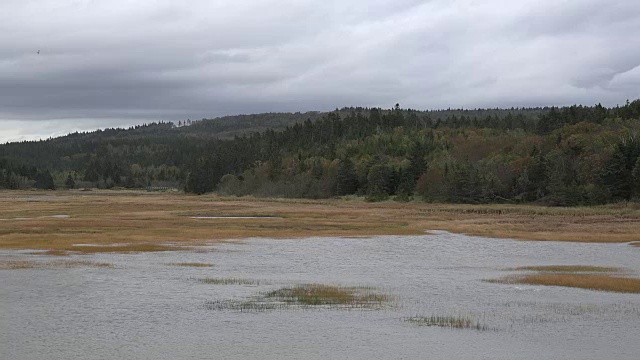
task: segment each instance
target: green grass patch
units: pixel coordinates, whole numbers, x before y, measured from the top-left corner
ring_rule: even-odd
[[[307,284],[284,288],[270,292],[265,294],[266,298],[276,299],[288,303],[316,306],[321,305],[347,305],[357,307],[367,307],[379,305],[389,300],[388,296],[374,292],[372,288],[360,287],[344,287],[316,284]]]

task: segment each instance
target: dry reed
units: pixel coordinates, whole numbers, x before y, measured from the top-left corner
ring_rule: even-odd
[[[623,269],[612,267],[593,266],[577,265],[552,265],[548,266],[533,266],[517,267],[511,270],[522,271],[552,272],[569,273],[574,273],[587,272],[591,273],[602,272],[607,273],[618,272],[622,272]]]
[[[144,252],[160,252],[165,251],[188,250],[188,248],[172,246],[160,244],[125,244],[123,245],[92,246],[74,246],[71,251],[79,252],[84,254],[101,253],[121,253]]]
[[[489,282],[502,283],[552,286],[556,286],[578,288],[611,292],[632,293],[640,293],[640,279],[634,278],[629,278],[606,275],[586,274],[533,274],[529,275],[513,276],[497,280],[489,280]]]
[[[630,205],[572,208],[553,208],[525,205],[447,205],[412,202],[408,203],[387,202],[369,203],[359,200],[333,199],[329,200],[228,198],[213,195],[195,196],[176,193],[152,193],[129,191],[93,191],[89,193],[69,192],[37,192],[1,191],[0,196],[0,218],[30,218],[22,221],[4,221],[0,230],[0,249],[20,249],[51,250],[53,255],[67,251],[77,251],[86,253],[184,250],[182,246],[168,246],[167,243],[190,246],[253,237],[294,238],[321,236],[423,235],[427,229],[438,229],[481,236],[534,240],[549,240],[591,242],[637,242],[640,231],[640,210]],[[183,214],[223,214],[227,216],[272,216],[281,218],[202,221],[186,218]],[[70,218],[64,220],[41,217],[54,214],[69,214]],[[42,201],[26,200],[41,195]],[[80,243],[102,246],[73,246]]]

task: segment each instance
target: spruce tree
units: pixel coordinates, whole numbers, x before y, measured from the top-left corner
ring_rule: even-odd
[[[69,174],[65,182],[65,187],[66,185],[67,189],[73,189],[75,186],[75,182],[71,174]]]

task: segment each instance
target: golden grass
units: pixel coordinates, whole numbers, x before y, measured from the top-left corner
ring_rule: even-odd
[[[78,252],[85,254],[102,253],[121,253],[144,252],[159,252],[164,251],[187,250],[190,248],[172,246],[160,244],[124,244],[122,245],[92,246],[73,246],[71,251]]]
[[[0,261],[0,270],[32,269],[51,269],[70,268],[87,267],[110,268],[114,266],[111,263],[71,260],[61,260],[42,262],[38,261],[20,260],[10,260],[6,261]]]
[[[571,273],[588,272],[621,272],[624,270],[620,268],[610,267],[592,266],[578,265],[553,265],[549,266],[532,266],[518,267],[511,270],[524,271],[551,272]]]
[[[267,293],[265,297],[272,298],[276,298],[283,301],[291,303],[296,303],[304,305],[347,305],[360,307],[364,307],[374,305],[378,305],[388,300],[388,296],[375,293],[368,288],[352,287],[344,287],[316,284],[308,284],[288,288],[284,288]]]
[[[513,276],[497,280],[490,280],[489,282],[536,285],[569,287],[603,291],[627,293],[640,293],[640,279],[634,278],[626,278],[607,275],[585,274],[534,274],[532,275]]]
[[[66,191],[45,192],[31,191],[0,191],[0,218],[29,218],[21,221],[3,221],[0,230],[0,249],[21,249],[50,250],[52,254],[62,255],[66,251],[77,251],[85,253],[183,250],[185,246],[205,245],[250,237],[301,238],[312,236],[337,236],[408,235],[424,234],[428,228],[480,236],[521,239],[590,242],[636,242],[640,233],[640,210],[634,204],[612,206],[573,208],[551,208],[527,205],[452,205],[390,202],[370,203],[360,200],[346,200],[266,199],[188,195],[180,193],[153,193],[138,191],[94,191],[88,192]],[[260,217],[255,219],[189,219],[192,214]],[[68,214],[71,218],[39,218],[56,214]],[[73,244],[102,245],[77,247]],[[259,218],[269,216],[278,218]]]
[[[187,262],[183,262],[181,263],[170,263],[169,265],[175,266],[186,267],[194,267],[201,268],[208,267],[212,267],[215,265],[213,264],[207,263]]]

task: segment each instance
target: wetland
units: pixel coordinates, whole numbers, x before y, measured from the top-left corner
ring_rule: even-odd
[[[640,248],[628,244],[638,240],[638,210],[632,207],[552,208],[529,206],[403,204],[392,202],[370,204],[354,200],[307,201],[112,192],[97,192],[91,195],[62,192],[38,194],[0,193],[0,218],[26,218],[0,223],[0,312],[2,317],[0,358],[55,359],[292,358],[394,359],[398,358],[513,359],[561,358],[566,359],[636,359],[640,346],[635,338],[640,331],[640,296],[634,292],[593,286],[574,286],[589,281],[616,287],[619,281],[636,286],[640,273]],[[203,221],[189,216],[224,217]],[[45,217],[62,213],[69,217]]]

